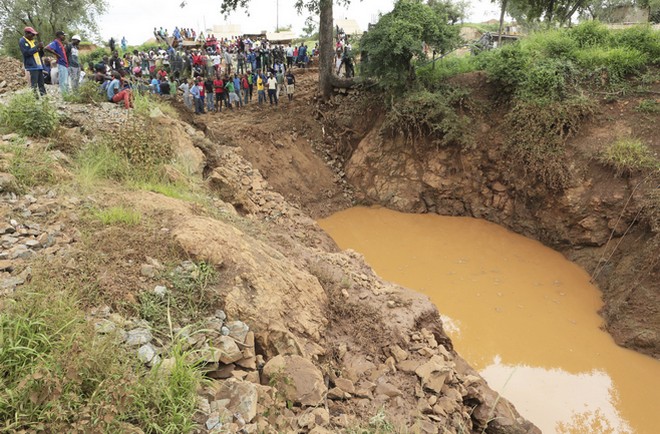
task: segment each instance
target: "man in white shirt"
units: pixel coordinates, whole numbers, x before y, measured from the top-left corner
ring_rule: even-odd
[[[274,103],[277,107],[278,103],[277,94],[277,89],[278,85],[277,80],[273,75],[274,74],[270,73],[269,76],[267,83],[268,87],[268,93],[270,105]]]

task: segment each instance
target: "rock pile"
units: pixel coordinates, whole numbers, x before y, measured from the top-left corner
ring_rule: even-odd
[[[66,233],[64,226],[61,222],[43,223],[49,217],[63,210],[74,210],[81,201],[74,197],[65,198],[59,197],[54,190],[40,190],[20,197],[13,193],[5,193],[0,203],[0,296],[11,293],[30,276],[29,260],[38,255],[52,255],[64,253],[74,240],[73,236]],[[0,173],[0,179],[7,175],[12,176],[5,173]]]
[[[0,57],[0,94],[2,94],[15,91],[22,88],[27,87],[29,83],[22,65],[21,61],[10,57]]]

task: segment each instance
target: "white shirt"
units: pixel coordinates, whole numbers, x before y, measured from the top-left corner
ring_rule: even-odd
[[[268,79],[268,89],[271,90],[276,90],[277,88],[277,80],[273,77],[272,77]]]

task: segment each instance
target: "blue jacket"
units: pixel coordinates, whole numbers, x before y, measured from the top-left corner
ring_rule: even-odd
[[[39,48],[37,46],[31,47],[24,37],[19,40],[19,46],[21,51],[23,55],[24,67],[27,70],[43,70],[43,65],[38,65],[34,58],[34,54],[39,52]]]

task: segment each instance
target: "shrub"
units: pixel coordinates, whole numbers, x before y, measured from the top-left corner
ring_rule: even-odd
[[[480,62],[489,75],[489,80],[493,82],[498,86],[499,90],[507,96],[512,95],[517,89],[519,85],[525,78],[525,73],[527,65],[527,57],[523,52],[519,43],[507,45],[498,50],[490,52],[488,56],[479,55]]]
[[[615,84],[621,82],[628,76],[635,73],[641,73],[648,61],[648,56],[644,53],[632,48],[609,48],[595,47],[582,50],[576,53],[576,58],[579,65],[588,70],[596,72],[601,71],[605,71],[609,82]]]
[[[565,97],[567,84],[573,80],[577,74],[575,67],[571,61],[552,58],[545,58],[531,64],[525,73],[525,79],[522,81],[518,95],[525,100],[533,100],[539,102],[548,102],[562,99]]]
[[[617,175],[629,175],[637,171],[654,170],[660,170],[660,161],[652,152],[648,146],[638,139],[628,138],[622,138],[608,145],[599,156],[600,162],[615,169]]]
[[[77,91],[63,95],[63,99],[66,101],[76,103],[98,103],[106,101],[106,99],[98,83],[88,80],[84,80],[80,85]]]
[[[660,31],[654,30],[648,25],[640,25],[636,26],[632,26],[622,30],[612,31],[610,38],[610,45],[613,47],[630,48],[645,54],[651,63],[660,64]]]
[[[127,159],[132,165],[143,170],[153,170],[160,164],[169,160],[172,155],[172,149],[171,144],[168,140],[164,140],[157,127],[151,119],[141,119],[133,117],[127,122],[123,124],[117,133],[106,136],[106,142],[110,149],[116,152]]]
[[[521,40],[522,49],[528,55],[547,58],[574,58],[575,51],[578,50],[578,43],[563,30],[550,30],[533,33],[529,38]]]
[[[578,47],[583,48],[589,47],[602,46],[606,44],[609,37],[609,31],[606,26],[598,21],[591,20],[578,24],[580,25],[575,26],[568,31],[568,35],[577,43]]]
[[[395,103],[389,111],[383,124],[382,131],[394,134],[402,133],[405,137],[413,141],[417,138],[430,137],[437,146],[457,145],[463,147],[471,147],[475,144],[469,118],[458,113],[467,108],[467,92],[460,89],[445,90],[436,92],[422,91],[410,94]]]
[[[593,110],[593,104],[590,100],[576,98],[561,102],[554,102],[548,105],[541,106],[537,102],[519,101],[505,117],[505,131],[510,132],[505,142],[505,152],[511,161],[521,162],[524,173],[533,177],[542,182],[550,189],[559,190],[565,187],[568,179],[568,166],[565,153],[565,142],[567,137],[577,132],[583,118],[591,114]]]
[[[59,124],[59,117],[55,108],[48,98],[43,97],[39,98],[32,92],[25,92],[17,93],[11,98],[6,106],[0,109],[0,125],[5,129],[11,132],[15,132],[27,136],[50,136],[57,128]]]

